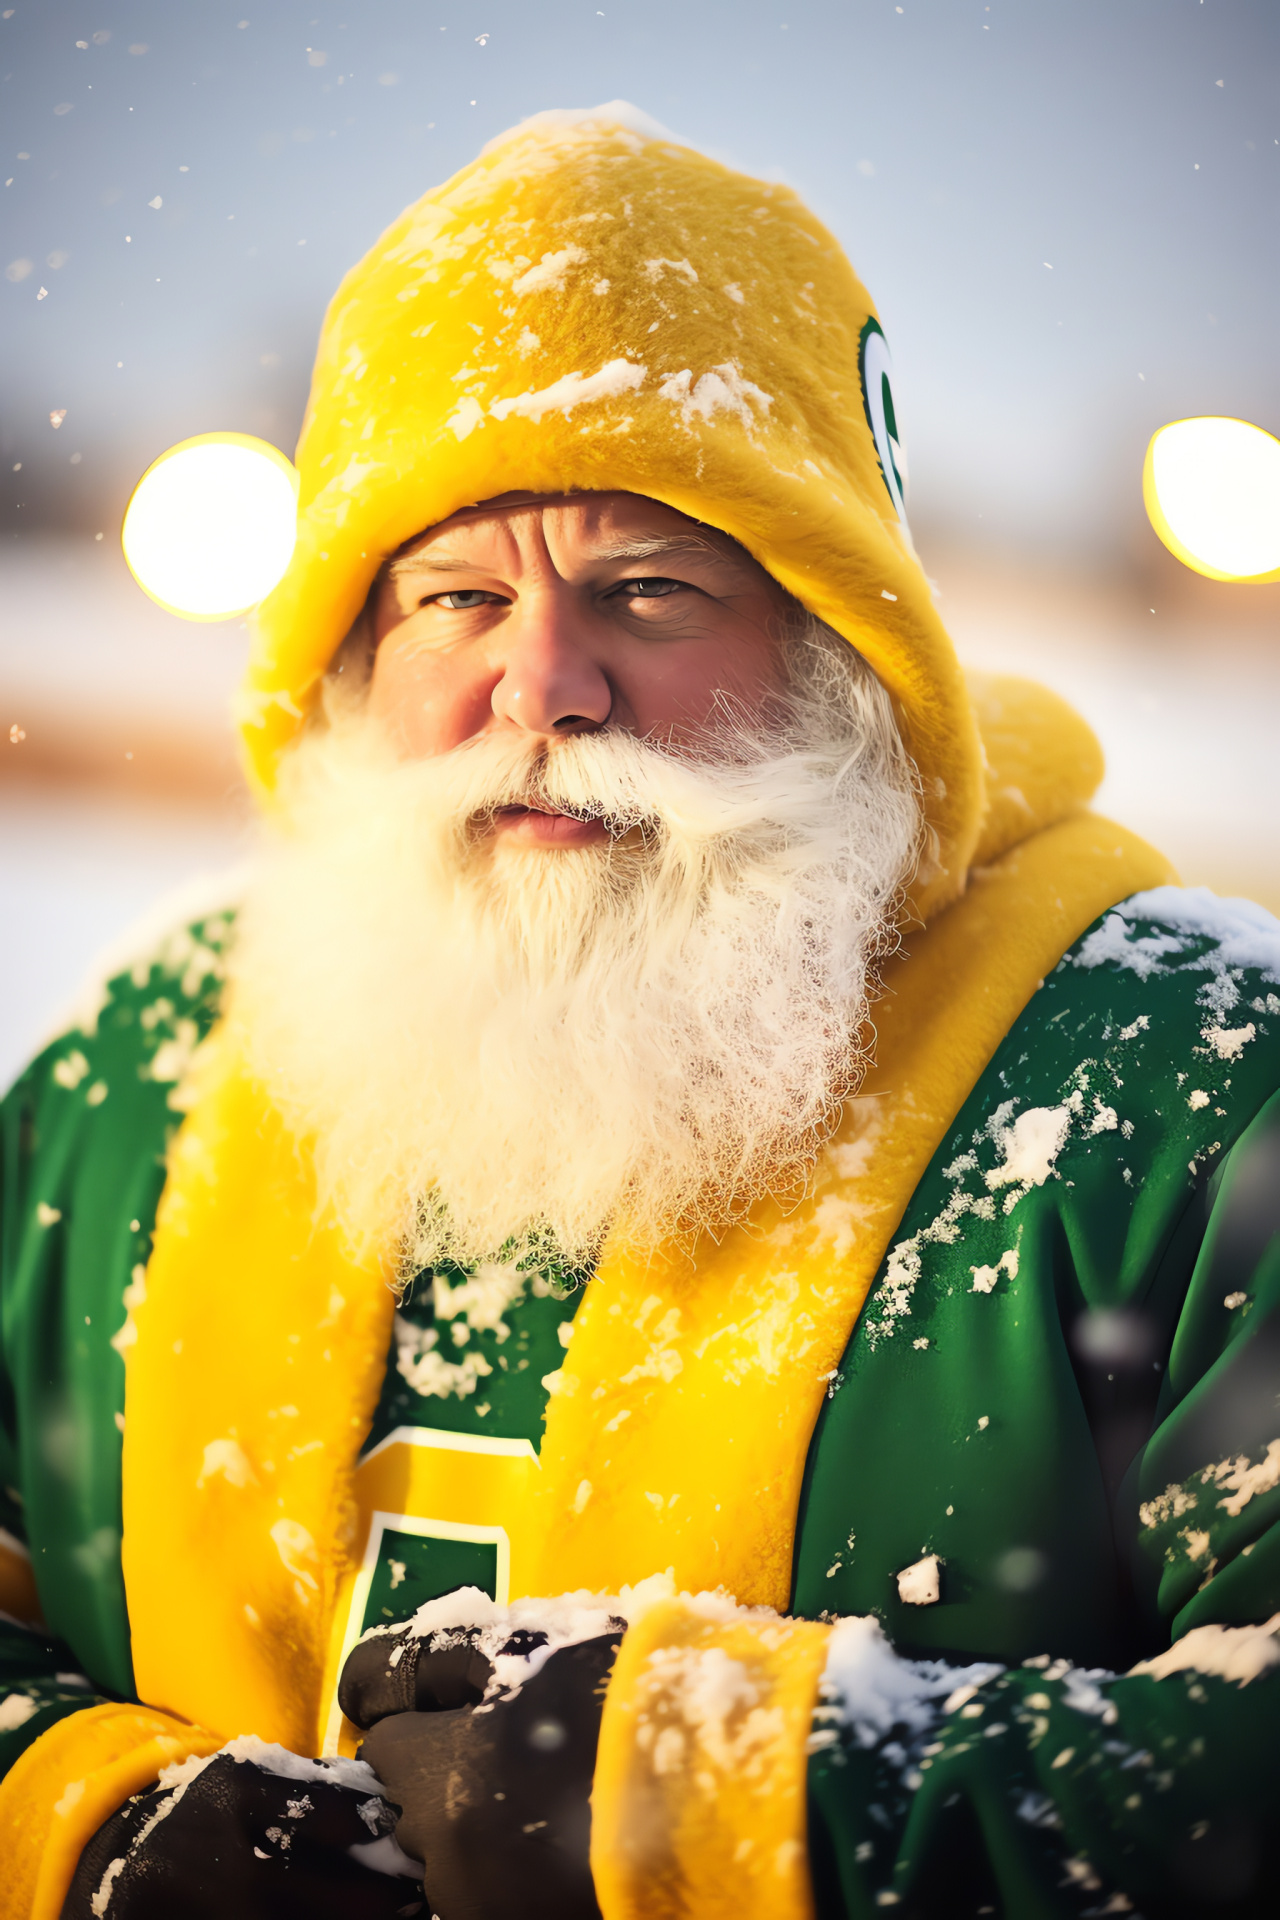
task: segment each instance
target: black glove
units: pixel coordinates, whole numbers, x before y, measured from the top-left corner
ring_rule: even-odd
[[[158,1788],[134,1796],[103,1824],[85,1848],[60,1920],[172,1920],[350,1920],[392,1920],[392,1916],[427,1916],[419,1883],[390,1838],[396,1820],[372,1777],[367,1788],[338,1784],[339,1773],[350,1779],[350,1761],[329,1769],[334,1780],[287,1777],[225,1751],[214,1756],[184,1788]]]
[[[611,1632],[546,1654],[547,1634],[521,1629],[496,1646],[500,1674],[480,1646],[481,1631],[469,1628],[426,1636],[375,1634],[354,1649],[344,1668],[339,1697],[347,1717],[370,1732],[361,1750],[402,1812],[395,1836],[406,1852],[425,1862],[425,1892],[437,1920],[596,1920],[599,1913],[589,1865],[590,1796],[605,1690],[626,1623],[615,1621]],[[529,1675],[512,1687],[511,1655],[527,1658]]]

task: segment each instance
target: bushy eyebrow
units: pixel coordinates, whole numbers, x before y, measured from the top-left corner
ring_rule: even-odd
[[[733,559],[733,553],[725,553],[711,540],[697,533],[626,537],[606,542],[592,551],[591,558],[596,564],[630,560],[643,560],[665,556],[709,556],[716,558]],[[403,575],[426,570],[445,573],[460,573],[480,570],[476,562],[434,548],[424,548],[402,555],[391,562],[387,569],[387,577],[395,579]]]
[[[386,577],[393,580],[405,574],[425,570],[440,572],[468,572],[476,570],[476,563],[432,549],[419,549],[391,561],[386,568]]]
[[[710,539],[695,533],[643,536],[612,541],[593,551],[592,558],[604,562],[632,559],[638,560],[670,555],[710,555],[714,557],[727,557]]]

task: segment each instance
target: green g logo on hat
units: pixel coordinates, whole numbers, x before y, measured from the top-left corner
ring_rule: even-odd
[[[897,423],[893,389],[893,364],[884,333],[876,319],[869,317],[862,329],[859,345],[859,365],[866,416],[873,437],[882,474],[895,511],[904,528],[908,525],[904,499],[907,476],[906,460]]]

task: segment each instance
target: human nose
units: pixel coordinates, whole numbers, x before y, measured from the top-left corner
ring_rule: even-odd
[[[601,666],[567,633],[560,610],[539,610],[508,627],[506,654],[490,700],[496,717],[529,732],[553,736],[605,726],[614,705],[611,685]]]

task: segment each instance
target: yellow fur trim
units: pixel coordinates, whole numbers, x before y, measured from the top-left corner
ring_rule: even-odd
[[[249,1732],[307,1755],[319,1752],[322,1679],[336,1592],[354,1541],[352,1473],[378,1397],[391,1328],[393,1296],[376,1270],[351,1264],[333,1228],[316,1226],[311,1165],[235,1061],[213,1055],[206,1064],[207,1082],[173,1149],[143,1301],[132,1310],[138,1338],[126,1351],[126,1420],[123,1459],[123,1556],[137,1690],[144,1700],[231,1734]]]
[[[825,1156],[813,1197],[791,1212],[772,1200],[692,1264],[676,1255],[646,1261],[606,1256],[579,1309],[557,1392],[548,1408],[540,1478],[527,1508],[527,1537],[513,1556],[529,1591],[608,1590],[669,1566],[682,1590],[724,1588],[741,1602],[787,1608],[795,1525],[807,1444],[831,1376],[903,1211],[935,1150],[983,1069],[1043,976],[1096,915],[1130,892],[1169,880],[1169,864],[1125,830],[1086,814],[1044,831],[976,876],[962,900],[905,943],[906,951],[889,967],[878,1009],[876,1062]]]
[[[613,1920],[806,1920],[812,1909],[805,1837],[806,1745],[826,1656],[827,1626],[736,1611],[721,1602],[683,1599],[654,1607],[624,1638],[606,1699],[592,1798],[592,1865],[601,1912]]]
[[[0,1920],[57,1920],[84,1847],[99,1827],[129,1796],[153,1785],[162,1767],[217,1751],[221,1740],[149,1709],[108,1704],[86,1709],[54,1724],[21,1755],[0,1783]]]
[[[298,545],[289,572],[261,609],[243,700],[244,735],[252,773],[265,790],[386,555],[462,506],[516,490],[619,489],[656,499],[737,537],[796,598],[859,647],[896,700],[908,748],[921,771],[933,849],[917,902],[928,912],[959,892],[984,807],[977,732],[956,658],[884,481],[863,405],[859,338],[875,308],[837,243],[787,188],[755,181],[678,144],[600,122],[516,131],[405,212],[343,281],[325,319],[298,461],[301,485]]]

